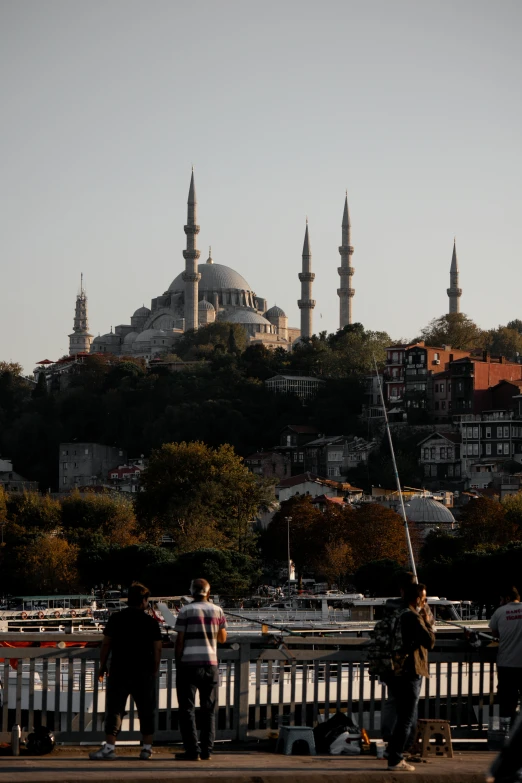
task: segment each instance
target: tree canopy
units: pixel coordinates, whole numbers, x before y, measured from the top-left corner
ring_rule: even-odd
[[[433,320],[421,330],[421,338],[425,341],[426,345],[438,347],[448,345],[455,349],[464,350],[471,350],[487,347],[488,333],[481,330],[469,317],[462,313],[453,313],[443,315]]]

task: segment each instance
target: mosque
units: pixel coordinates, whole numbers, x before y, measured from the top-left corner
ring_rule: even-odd
[[[94,338],[89,332],[86,294],[82,283],[77,297],[73,331],[69,336],[69,352],[72,357],[82,353],[104,353],[142,357],[149,360],[157,355],[175,351],[175,343],[184,332],[200,328],[217,321],[241,325],[245,329],[250,344],[260,344],[272,348],[281,347],[288,351],[301,336],[310,337],[313,333],[313,310],[316,302],[312,299],[313,274],[308,224],[306,224],[302,258],[302,269],[298,276],[301,283],[301,298],[297,301],[301,312],[300,328],[289,326],[285,312],[277,306],[268,307],[267,299],[257,295],[241,274],[227,266],[214,262],[211,251],[205,263],[198,263],[200,252],[197,248],[197,236],[200,230],[197,220],[197,201],[193,170],[189,190],[187,222],[184,229],[186,235],[185,266],[163,294],[152,299],[150,308],[143,306],[138,308],[130,318],[130,323],[118,325],[107,333]],[[350,285],[353,272],[350,262],[353,249],[350,245],[350,226],[347,197],[343,213],[340,277],[340,327],[351,322],[351,298],[354,292]]]

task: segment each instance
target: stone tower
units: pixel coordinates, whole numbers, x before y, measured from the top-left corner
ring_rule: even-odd
[[[197,222],[197,206],[193,168],[191,178],[188,200],[187,224],[183,227],[187,238],[186,248],[183,252],[185,263],[185,270],[182,275],[185,285],[184,298],[185,330],[198,329],[198,284],[201,276],[198,270],[198,260],[201,252],[197,248],[197,235],[201,229]]]
[[[311,338],[313,332],[313,310],[316,304],[312,297],[312,284],[316,276],[312,271],[312,258],[309,238],[308,219],[306,225],[304,242],[302,254],[302,272],[298,274],[301,282],[301,298],[298,302],[298,306],[301,311],[301,337]]]
[[[81,274],[81,281],[80,290],[76,298],[75,315],[74,320],[73,333],[69,335],[69,355],[74,356],[81,352],[89,353],[93,336],[89,333],[87,305],[87,297],[83,285],[83,274]]]
[[[352,288],[351,279],[355,271],[351,264],[350,256],[354,254],[354,249],[350,244],[350,230],[351,228],[347,195],[346,193],[342,225],[342,244],[339,248],[339,252],[341,257],[341,265],[338,269],[340,280],[340,287],[337,292],[340,299],[340,330],[352,323],[352,304],[351,300],[356,291]]]
[[[447,294],[449,298],[449,314],[460,312],[460,298],[462,294],[462,290],[459,286],[459,271],[456,250],[456,241],[454,238],[454,243],[450,271],[450,288],[447,289]]]

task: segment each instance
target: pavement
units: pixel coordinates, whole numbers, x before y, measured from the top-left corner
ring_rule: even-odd
[[[481,751],[456,751],[453,759],[439,758],[415,764],[416,770],[411,773],[392,773],[387,771],[387,762],[371,756],[284,756],[262,750],[245,749],[217,751],[209,762],[182,762],[174,760],[173,751],[164,747],[156,749],[150,761],[138,761],[138,747],[118,747],[116,760],[97,762],[89,760],[88,753],[92,748],[57,747],[51,755],[43,757],[0,757],[0,783],[119,783],[137,783],[172,780],[176,783],[194,783],[207,780],[211,783],[336,783],[352,781],[359,783],[393,783],[406,779],[413,783],[484,783],[485,772],[494,758],[494,754]]]

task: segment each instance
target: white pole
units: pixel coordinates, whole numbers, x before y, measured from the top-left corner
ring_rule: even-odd
[[[377,380],[384,413],[385,423],[387,432],[398,493],[400,501],[401,510],[404,523],[405,532],[411,568],[414,577],[414,581],[418,582],[416,567],[407,518],[404,503],[394,450],[385,403],[382,386],[379,375],[375,356],[373,356]]]

